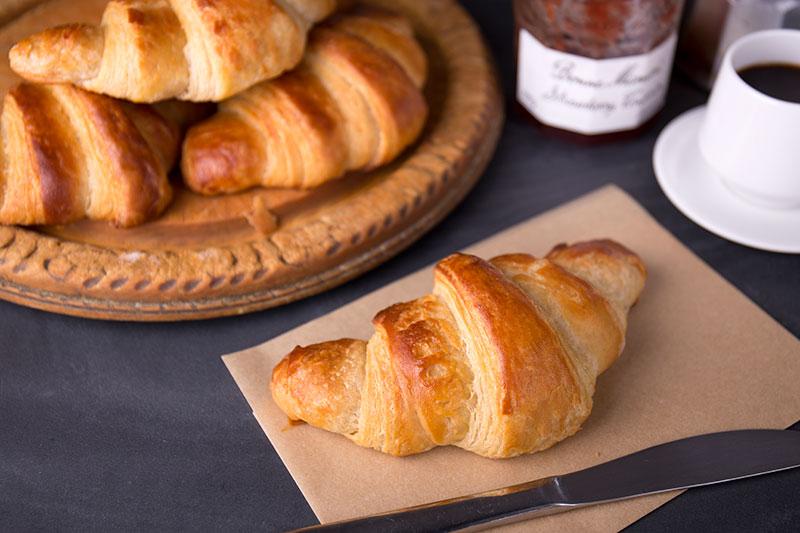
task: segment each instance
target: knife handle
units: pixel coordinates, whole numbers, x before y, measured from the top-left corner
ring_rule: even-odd
[[[353,533],[360,532],[412,532],[417,533],[447,531],[478,531],[486,528],[568,510],[578,506],[566,503],[560,489],[557,476],[473,495],[446,500],[351,520],[304,528],[296,531],[301,532],[319,532],[332,531]]]

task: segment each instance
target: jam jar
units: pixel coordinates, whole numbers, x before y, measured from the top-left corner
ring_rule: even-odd
[[[683,0],[513,0],[517,32],[517,101],[538,123],[556,131],[569,132],[575,137],[598,140],[617,137],[620,132],[638,131],[663,107],[669,82]]]

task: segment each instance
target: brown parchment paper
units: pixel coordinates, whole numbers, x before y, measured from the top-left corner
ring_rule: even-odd
[[[262,427],[322,523],[478,492],[584,468],[658,443],[700,433],[743,428],[785,428],[800,419],[800,342],[681,244],[620,189],[609,186],[513,227],[465,250],[486,257],[508,252],[546,253],[554,244],[598,237],[612,237],[639,253],[648,267],[649,277],[644,293],[630,315],[627,347],[618,362],[599,378],[593,413],[579,433],[544,452],[508,460],[489,460],[455,448],[440,448],[417,456],[396,458],[354,445],[345,438],[306,425],[289,427],[286,416],[273,404],[268,388],[272,366],[295,346],[343,337],[370,337],[372,316],[384,306],[422,296],[433,286],[429,267],[372,293],[348,305],[255,348],[222,358]],[[589,508],[508,526],[504,530],[618,531],[678,494],[670,493]]]

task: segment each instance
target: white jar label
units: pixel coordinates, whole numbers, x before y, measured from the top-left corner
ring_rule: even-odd
[[[521,29],[519,43],[517,97],[520,103],[541,122],[548,125],[589,135],[608,133],[636,128],[653,116],[661,107],[665,99],[677,39],[675,34],[646,54],[604,59],[592,59],[547,48],[526,30]]]

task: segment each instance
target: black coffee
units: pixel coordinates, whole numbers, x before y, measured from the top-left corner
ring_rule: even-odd
[[[800,65],[786,64],[766,64],[749,67],[737,72],[741,78],[753,88],[766,95],[789,102],[800,103]]]

